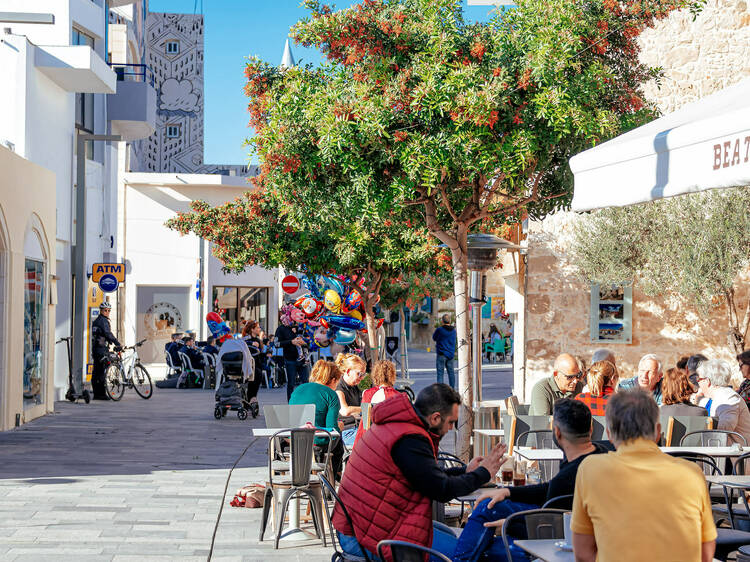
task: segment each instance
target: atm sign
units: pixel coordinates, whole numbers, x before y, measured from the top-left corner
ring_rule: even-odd
[[[103,275],[109,274],[114,276],[120,284],[125,281],[125,264],[115,264],[95,263],[92,268],[92,280],[95,284],[99,282]]]

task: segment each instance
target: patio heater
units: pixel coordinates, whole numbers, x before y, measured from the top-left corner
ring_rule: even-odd
[[[482,404],[482,374],[481,305],[484,301],[484,290],[483,286],[484,274],[496,264],[498,249],[519,249],[519,246],[492,234],[470,234],[468,238],[468,268],[470,272],[470,295],[469,302],[472,306],[472,376],[473,398],[472,406],[475,410]]]

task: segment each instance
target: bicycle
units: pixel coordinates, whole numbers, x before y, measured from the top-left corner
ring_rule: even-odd
[[[153,385],[150,375],[140,361],[137,350],[147,340],[145,339],[132,346],[123,347],[120,351],[110,355],[110,364],[106,367],[105,378],[105,390],[110,399],[117,401],[121,399],[126,388],[133,388],[138,395],[144,399],[150,398],[153,392]],[[123,358],[123,351],[133,349],[133,353]]]

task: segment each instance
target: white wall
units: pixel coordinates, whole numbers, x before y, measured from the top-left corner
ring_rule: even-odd
[[[126,343],[135,342],[137,327],[137,286],[189,287],[189,309],[183,320],[183,329],[193,329],[200,335],[202,326],[205,332],[204,314],[212,309],[210,302],[213,286],[269,287],[269,329],[275,330],[278,311],[277,277],[275,271],[269,271],[259,267],[253,267],[238,275],[226,275],[221,272],[220,262],[211,256],[206,265],[206,277],[204,283],[204,297],[205,303],[203,311],[195,296],[195,285],[199,275],[201,241],[194,234],[182,236],[164,226],[165,222],[180,212],[189,210],[189,202],[194,199],[203,199],[214,205],[234,199],[242,193],[243,188],[219,186],[158,187],[157,186],[126,186],[124,195],[125,207],[124,244],[120,243],[120,248],[129,266],[125,290],[126,300],[124,324]]]

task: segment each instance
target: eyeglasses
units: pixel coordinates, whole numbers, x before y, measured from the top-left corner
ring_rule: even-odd
[[[582,372],[578,371],[580,372],[573,374],[565,374],[564,376],[569,380],[577,379],[581,379],[583,375]]]

